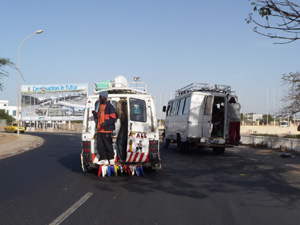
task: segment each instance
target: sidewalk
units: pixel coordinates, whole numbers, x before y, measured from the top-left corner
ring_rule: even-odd
[[[42,145],[44,141],[43,139],[37,136],[26,134],[20,134],[17,138],[17,134],[2,132],[0,132],[0,159],[1,159],[15,155],[38,147]]]

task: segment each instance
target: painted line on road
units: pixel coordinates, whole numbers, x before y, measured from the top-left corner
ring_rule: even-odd
[[[61,223],[77,209],[86,201],[91,197],[93,193],[89,192],[88,192],[75,203],[68,209],[58,217],[52,222],[48,225],[59,225]]]

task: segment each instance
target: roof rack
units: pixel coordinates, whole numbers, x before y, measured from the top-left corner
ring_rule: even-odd
[[[128,93],[142,94],[146,94],[147,92],[147,87],[146,83],[142,82],[125,82],[127,83],[120,82],[120,83],[113,81],[107,80],[109,81],[105,81],[94,83],[94,94],[98,94],[100,92],[105,90],[106,91],[111,94]]]
[[[175,91],[175,96],[179,96],[190,92],[197,91],[198,91],[217,92],[226,94],[231,93],[231,86],[225,85],[210,84],[204,83],[192,83],[182,88]]]

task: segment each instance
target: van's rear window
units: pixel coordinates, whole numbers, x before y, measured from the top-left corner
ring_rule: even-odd
[[[144,100],[130,98],[130,120],[133,121],[141,122],[145,122],[147,121],[146,104]]]

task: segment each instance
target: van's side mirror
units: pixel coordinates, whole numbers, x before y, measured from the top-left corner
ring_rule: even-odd
[[[163,106],[163,110],[161,111],[166,112],[166,106]]]

